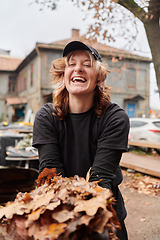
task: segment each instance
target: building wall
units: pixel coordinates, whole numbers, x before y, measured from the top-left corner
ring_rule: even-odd
[[[5,100],[8,93],[8,82],[9,74],[6,72],[0,72],[0,121],[6,120],[6,113]]]
[[[111,70],[106,79],[106,83],[111,87],[111,100],[116,103],[121,107],[127,112],[128,104],[135,104],[135,115],[137,116],[144,115],[148,116],[149,108],[149,63],[145,62],[141,62],[128,60],[119,60],[111,58],[106,58],[105,59],[103,55],[103,62],[108,70]],[[52,65],[52,61],[58,58],[62,58],[62,50],[45,49],[41,49],[34,58],[28,60],[25,66],[18,74],[17,87],[17,91],[16,95],[20,97],[26,97],[27,99],[26,110],[31,108],[34,115],[45,102],[45,96],[52,93],[53,89],[52,78],[50,71]],[[8,85],[8,79],[9,73],[7,74],[0,74],[0,97],[5,93],[7,97]],[[4,100],[0,98],[0,116],[5,109]],[[145,100],[140,99],[136,100],[128,98],[139,95]],[[26,88],[22,89],[21,88],[26,84]],[[25,84],[24,78],[26,78],[26,82]],[[31,77],[33,81],[31,85],[31,83]],[[3,88],[3,94],[1,93]]]
[[[52,62],[57,59],[62,57],[62,51],[58,50],[50,50],[49,49],[41,51],[41,80],[42,88],[48,88],[52,87],[52,82],[53,80],[51,75],[50,72],[52,66]]]
[[[160,110],[157,110],[153,109],[151,110],[150,111],[150,118],[154,118],[155,120],[155,118],[160,119]]]
[[[39,87],[38,81],[39,77],[39,66],[38,56],[37,56],[27,64],[24,69],[23,69],[19,72],[19,76],[18,80],[20,83],[21,79],[22,81],[21,76],[24,76],[24,72],[28,73],[27,74],[26,79],[26,89],[23,90],[17,93],[21,97],[26,97],[27,99],[26,112],[28,108],[29,109],[32,109],[33,112],[36,113],[40,107],[40,99],[39,94],[41,86]],[[33,66],[33,73],[32,75],[33,79],[32,83],[33,83],[31,86],[31,70]]]
[[[1,93],[4,97],[8,92],[8,73],[5,73],[1,72],[0,75],[0,95]]]
[[[106,59],[105,62],[107,68],[110,72],[108,75],[106,79],[106,84],[110,86],[111,88],[111,100],[116,103],[123,108],[127,113],[127,104],[130,103],[135,103],[136,111],[136,115],[134,116],[138,116],[138,114],[143,114],[148,115],[149,109],[149,64],[150,63],[127,60],[118,60],[114,62],[110,59]],[[128,101],[124,99],[130,98],[135,96],[137,95],[141,95],[144,99],[145,100],[139,99],[138,101],[132,100],[132,99]]]

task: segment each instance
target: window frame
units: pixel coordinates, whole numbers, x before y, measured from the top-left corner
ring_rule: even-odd
[[[16,93],[17,91],[17,76],[12,74],[11,73],[8,77],[8,93]],[[13,79],[14,77],[14,81]]]

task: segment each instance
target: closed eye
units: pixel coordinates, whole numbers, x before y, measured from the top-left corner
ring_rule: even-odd
[[[91,67],[91,65],[89,64],[82,64],[86,67]]]
[[[75,66],[75,64],[74,63],[70,63],[70,64],[67,65],[69,66]]]

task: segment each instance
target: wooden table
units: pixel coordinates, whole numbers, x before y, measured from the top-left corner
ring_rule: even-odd
[[[26,161],[25,166],[26,169],[30,168],[29,167],[29,161],[34,160],[38,160],[39,159],[38,155],[37,157],[6,157],[5,160],[8,161],[21,161],[19,162],[24,161]]]

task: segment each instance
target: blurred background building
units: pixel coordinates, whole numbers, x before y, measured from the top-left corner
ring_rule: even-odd
[[[83,36],[80,36],[78,29],[72,29],[72,34],[71,38],[60,41],[53,42],[49,44],[43,43],[36,43],[35,48],[23,59],[15,58],[10,56],[8,51],[0,50],[0,117],[1,121],[5,119],[6,121],[11,122],[19,121],[24,118],[25,114],[30,110],[35,115],[39,108],[47,102],[51,102],[53,89],[52,79],[50,75],[50,70],[52,61],[58,58],[61,58],[64,46],[69,42],[75,40],[82,41],[98,50],[101,55],[106,68],[110,71],[106,79],[106,84],[111,87],[111,100],[116,103],[125,110],[130,117],[141,117],[143,116],[150,117],[149,109],[149,97],[150,67],[151,59],[144,57],[122,50],[105,45],[98,42],[92,42],[88,40]]]

